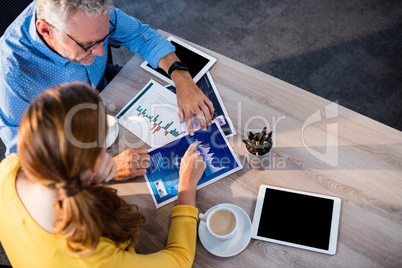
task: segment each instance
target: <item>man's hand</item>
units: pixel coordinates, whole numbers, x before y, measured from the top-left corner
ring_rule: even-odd
[[[181,123],[186,122],[189,134],[194,136],[194,130],[192,122],[193,113],[195,114],[199,122],[202,129],[206,131],[207,126],[211,124],[211,119],[214,113],[213,104],[198,87],[194,82],[189,72],[185,70],[176,69],[172,72],[171,77],[175,85],[176,89],[177,101]],[[158,66],[164,70],[167,74],[171,65],[176,61],[180,61],[175,53],[170,53],[159,61]]]
[[[113,180],[120,181],[127,180],[134,177],[138,176],[142,176],[146,174],[146,170],[149,166],[149,163],[150,157],[147,153],[147,148],[131,148],[126,150],[120,154],[112,158],[117,163],[117,170]]]
[[[179,114],[181,123],[186,122],[189,134],[194,136],[194,131],[192,119],[194,113],[195,114],[199,122],[202,129],[206,130],[211,123],[211,119],[214,113],[214,109],[212,103],[198,87],[191,78],[190,74],[186,71],[177,70],[172,73],[172,78],[174,81],[176,86],[177,102],[179,110]]]

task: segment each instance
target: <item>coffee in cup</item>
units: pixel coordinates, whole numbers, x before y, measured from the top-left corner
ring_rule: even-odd
[[[218,207],[210,211],[207,216],[200,214],[200,219],[206,222],[206,226],[210,234],[217,238],[221,240],[225,240],[233,237],[237,233],[238,219],[236,213],[232,209],[224,207]]]

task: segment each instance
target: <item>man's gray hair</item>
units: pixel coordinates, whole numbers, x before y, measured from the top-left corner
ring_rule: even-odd
[[[35,0],[35,6],[37,19],[43,19],[63,31],[70,15],[78,11],[82,12],[89,16],[96,16],[106,14],[113,10],[113,0]]]

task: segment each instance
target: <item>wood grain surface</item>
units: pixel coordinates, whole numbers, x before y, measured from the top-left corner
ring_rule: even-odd
[[[256,240],[252,240],[244,251],[230,258],[220,258],[209,253],[198,239],[194,267],[384,267],[402,267],[402,132],[396,130],[299,88],[209,50],[193,44],[194,46],[218,59],[210,72],[238,134],[228,139],[244,165],[244,169],[235,173],[197,191],[197,206],[202,213],[218,203],[230,203],[241,206],[252,220],[259,186],[264,184],[340,197],[342,201],[337,253],[333,256]],[[124,182],[111,184],[125,200],[138,206],[147,217],[147,224],[140,233],[140,241],[136,249],[139,253],[150,253],[163,249],[166,244],[172,207],[174,202],[156,210],[143,176]],[[144,60],[136,54],[101,94],[109,113],[114,115],[152,79],[159,81],[156,77],[141,69],[140,65]],[[274,151],[272,166],[264,171],[253,170],[248,165],[245,158],[246,152],[241,139],[247,136],[247,131],[260,131],[264,126],[273,131]],[[119,137],[108,151],[112,154],[116,154],[130,147],[149,147],[120,125]],[[168,33],[160,31],[167,38]]]

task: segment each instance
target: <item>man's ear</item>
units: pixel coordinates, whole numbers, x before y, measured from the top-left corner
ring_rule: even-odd
[[[51,25],[46,21],[42,19],[38,19],[36,22],[36,27],[37,31],[42,37],[46,39],[50,39],[52,38],[51,29]]]

